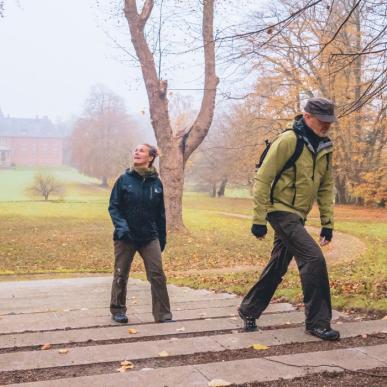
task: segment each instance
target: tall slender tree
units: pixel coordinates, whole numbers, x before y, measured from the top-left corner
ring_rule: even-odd
[[[185,131],[174,132],[171,124],[168,103],[168,81],[160,78],[160,72],[156,68],[155,59],[149,45],[145,31],[146,24],[154,7],[154,0],[144,0],[142,10],[138,12],[136,0],[125,0],[124,14],[127,20],[131,36],[131,41],[140,64],[143,77],[148,97],[151,121],[158,144],[161,150],[160,169],[165,188],[166,209],[169,229],[180,230],[184,228],[182,217],[182,201],[185,165],[192,153],[206,137],[213,118],[217,86],[219,81],[215,72],[215,46],[213,29],[214,17],[214,0],[204,0],[202,4],[202,37],[204,57],[204,79],[203,94],[200,109],[192,125]]]

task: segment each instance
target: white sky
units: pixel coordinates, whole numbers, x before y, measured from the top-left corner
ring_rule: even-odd
[[[100,1],[105,8],[97,7],[97,0],[5,0],[5,17],[0,19],[0,107],[3,113],[15,117],[47,116],[53,120],[59,119],[66,120],[80,114],[92,86],[98,83],[102,83],[124,98],[129,111],[136,116],[142,111],[148,112],[148,103],[145,90],[139,69],[118,59],[128,59],[109,38],[100,26],[104,28],[112,36],[131,47],[125,19],[121,19],[121,31],[117,26],[117,19],[107,12],[111,4],[121,4],[119,0]],[[169,87],[202,88],[202,68],[200,54],[196,52],[196,56],[186,68],[182,67],[165,73],[169,81]],[[201,92],[186,92],[185,94],[193,95],[198,102]],[[256,0],[244,0],[254,4],[261,3]]]
[[[0,107],[4,114],[17,117],[31,117],[47,115],[54,120],[58,117],[65,119],[81,113],[86,98],[93,84],[102,83],[124,98],[130,111],[137,113],[148,106],[143,86],[138,80],[138,73],[118,60],[117,49],[99,26],[102,18],[94,0],[6,0],[5,18],[0,19]],[[135,87],[129,85],[135,83]]]

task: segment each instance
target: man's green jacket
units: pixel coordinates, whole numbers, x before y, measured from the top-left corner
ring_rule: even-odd
[[[253,224],[265,225],[267,213],[278,211],[283,211],[295,213],[305,220],[312,207],[316,198],[320,211],[321,225],[326,228],[333,228],[333,192],[332,161],[332,142],[327,138],[320,142],[316,151],[305,136],[303,136],[305,143],[301,154],[294,166],[284,171],[275,186],[273,192],[273,204],[270,200],[270,193],[272,184],[276,176],[294,153],[297,140],[294,130],[288,130],[277,137],[273,142],[261,166],[258,170],[255,177],[254,198],[254,207]]]

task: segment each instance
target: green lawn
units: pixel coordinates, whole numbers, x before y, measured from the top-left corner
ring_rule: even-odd
[[[113,228],[107,211],[109,191],[98,187],[97,181],[80,175],[72,169],[55,170],[55,175],[61,174],[71,195],[65,197],[65,201],[55,201],[27,200],[23,195],[24,180],[33,176],[34,170],[0,171],[0,182],[5,184],[7,192],[1,191],[0,204],[0,274],[55,273],[81,272],[86,273],[110,273],[112,269],[113,255],[111,236]],[[250,235],[250,220],[230,217],[221,213],[251,214],[251,198],[211,198],[203,194],[187,193],[184,198],[184,220],[189,233],[169,236],[167,248],[164,254],[164,265],[170,282],[180,284],[245,294],[257,278],[270,253],[272,240],[272,231],[264,241],[258,241]],[[350,308],[355,307],[387,311],[387,267],[386,263],[387,219],[386,211],[353,207],[336,206],[336,229],[360,237],[367,245],[367,252],[355,261],[330,267],[333,304],[336,308]],[[301,297],[298,275],[295,269],[291,269],[275,296],[298,303]],[[256,265],[257,271],[222,274],[193,274],[192,270],[220,268],[231,268],[245,265]],[[135,259],[133,270],[138,273],[144,271],[141,259]],[[318,226],[318,214],[314,208],[309,222]],[[187,266],[192,271],[187,273]]]

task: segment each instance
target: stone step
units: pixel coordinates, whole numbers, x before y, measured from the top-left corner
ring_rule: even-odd
[[[112,326],[117,325],[111,319],[110,313],[108,309],[90,309],[65,312],[49,312],[32,314],[14,315],[3,315],[0,321],[0,333],[12,333],[28,331],[52,330],[57,329],[103,326]],[[188,309],[182,309],[182,303],[176,310],[172,310],[174,319],[180,320],[237,316],[237,308],[235,305],[222,307],[212,307],[212,301],[208,300],[206,308]],[[135,307],[129,306],[128,315],[130,324],[147,323],[155,321],[148,307],[148,312],[135,312]],[[272,304],[264,313],[283,312],[289,312],[295,309],[291,306],[291,304]]]
[[[255,343],[259,343],[271,346],[286,344],[294,342],[305,342],[318,341],[317,338],[305,334],[302,327],[296,328],[279,329],[247,333],[239,333],[219,335],[182,338],[173,338],[165,340],[135,342],[129,343],[98,345],[70,348],[68,353],[64,355],[60,354],[57,349],[6,353],[0,355],[0,371],[21,370],[75,365],[127,360],[134,360],[158,357],[160,352],[167,351],[170,356],[193,354],[199,352],[216,352],[228,349],[240,349],[248,347]],[[356,336],[360,334],[369,334],[378,332],[387,331],[387,320],[374,320],[366,323],[362,322],[340,324],[338,327],[343,338]]]
[[[122,374],[121,373],[69,378],[11,385],[15,387],[63,387],[67,386],[80,387],[86,385],[93,385],[93,387],[105,387],[123,385],[142,387],[155,387],[208,386],[208,382],[214,379],[222,379],[232,383],[250,383],[255,381],[259,382],[283,379],[290,379],[324,371],[343,372],[343,367],[350,370],[370,369],[387,366],[387,345],[373,346],[352,348],[319,352],[303,353],[293,355],[275,356],[264,358],[250,359],[186,366],[133,371]]]
[[[210,307],[215,308],[231,306],[238,307],[242,300],[239,296],[234,298],[214,299],[191,301],[181,301],[175,302],[172,300],[171,305],[173,310],[177,311],[184,310],[190,310]],[[90,316],[94,315],[96,316],[109,313],[108,301],[105,305],[90,307],[81,306],[75,307],[73,303],[71,308],[64,308],[63,305],[57,307],[57,309],[45,310],[38,309],[32,312],[28,312],[20,311],[7,313],[0,316],[17,315],[24,315],[37,313],[58,312],[64,312],[85,311],[87,310]],[[128,309],[134,313],[141,313],[148,312],[151,308],[151,298],[141,299],[130,297],[127,301]],[[289,311],[296,310],[294,306],[288,303],[272,303],[265,312],[269,311],[272,312]]]
[[[75,342],[85,342],[89,340],[105,340],[127,338],[129,327],[137,330],[137,334],[130,337],[142,337],[160,335],[175,334],[179,333],[178,329],[185,327],[183,333],[229,329],[237,329],[242,328],[243,324],[239,317],[227,317],[212,319],[204,318],[193,320],[181,320],[174,323],[163,324],[123,325],[114,324],[116,325],[109,327],[90,328],[54,331],[49,331],[26,333],[6,334],[0,335],[0,348],[9,348],[14,347],[40,345],[48,342],[52,344]],[[304,322],[304,312],[290,312],[288,313],[283,313],[263,314],[257,323],[261,327],[278,326]],[[91,320],[90,324],[95,323]]]

